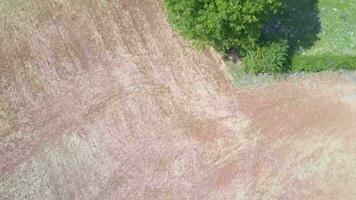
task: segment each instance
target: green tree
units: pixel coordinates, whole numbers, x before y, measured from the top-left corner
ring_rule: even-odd
[[[230,49],[234,48],[246,50],[255,48],[260,36],[262,26],[268,18],[269,14],[277,12],[282,4],[282,0],[165,0],[165,6],[168,14],[168,18],[175,28],[183,37],[191,40],[198,46],[204,47],[204,46],[208,45],[213,47],[220,52],[227,53]]]

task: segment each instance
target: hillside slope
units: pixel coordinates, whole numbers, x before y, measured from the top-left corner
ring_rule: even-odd
[[[173,199],[355,199],[356,169],[356,109],[355,97],[356,85],[356,75],[328,74],[292,79],[258,88],[238,90],[233,87],[223,69],[222,62],[214,52],[197,52],[176,36],[165,20],[160,0],[54,0],[50,1],[32,0],[2,0],[0,5],[0,194],[1,199]]]

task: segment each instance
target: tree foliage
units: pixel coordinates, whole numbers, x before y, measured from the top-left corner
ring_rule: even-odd
[[[196,45],[201,46],[207,45],[212,46],[217,50],[225,53],[232,48],[247,49],[255,48],[259,39],[262,25],[267,19],[269,14],[278,11],[282,4],[282,0],[165,0],[165,5],[168,15],[169,20],[180,34],[184,37],[193,41]]]

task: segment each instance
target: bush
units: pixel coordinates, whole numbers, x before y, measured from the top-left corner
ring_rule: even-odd
[[[288,46],[286,42],[274,42],[261,47],[258,47],[254,50],[249,50],[246,55],[243,59],[243,65],[242,67],[245,72],[255,74],[266,73],[275,74],[287,71],[285,67],[287,63],[288,50]]]
[[[226,54],[231,48],[246,49],[255,48],[260,36],[262,24],[268,19],[269,13],[278,11],[282,4],[282,0],[196,0],[165,0],[165,6],[168,14],[168,18],[178,32],[185,38],[192,40],[196,45],[201,47],[207,45],[212,46],[217,50]]]
[[[297,55],[292,58],[292,70],[296,72],[304,71],[307,72],[317,72],[325,70],[337,70],[341,69],[348,70],[352,70],[356,69],[356,56],[348,55],[336,55],[322,54],[320,55]]]

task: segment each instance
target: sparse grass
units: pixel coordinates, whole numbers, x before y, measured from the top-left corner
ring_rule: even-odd
[[[261,86],[267,83],[271,83],[278,79],[283,77],[283,74],[276,74],[272,75],[266,73],[257,75],[249,73],[244,70],[240,70],[242,69],[237,66],[237,64],[231,61],[225,61],[229,73],[231,76],[233,83],[240,88],[242,88],[252,86]]]
[[[292,72],[304,71],[309,72],[315,72],[324,70],[351,69],[356,69],[356,63],[355,59],[356,55],[356,0],[342,0],[338,1],[330,0],[285,0],[286,4],[285,12],[273,19],[274,26],[278,23],[277,32],[269,32],[265,35],[265,39],[278,39],[282,38],[289,41],[290,49],[289,55],[290,59],[289,67]]]
[[[321,30],[318,36],[319,38],[312,47],[301,52],[302,55],[325,55],[329,56],[330,54],[341,55],[350,55],[356,56],[356,0],[319,0],[318,6],[320,13],[319,17],[321,24]]]
[[[318,4],[321,27],[321,31],[318,35],[318,40],[308,49],[302,49],[293,56],[291,62],[292,71],[301,71],[316,72],[326,70],[337,70],[341,69],[352,70],[356,69],[356,0],[342,0],[338,1],[330,0],[320,0]]]

